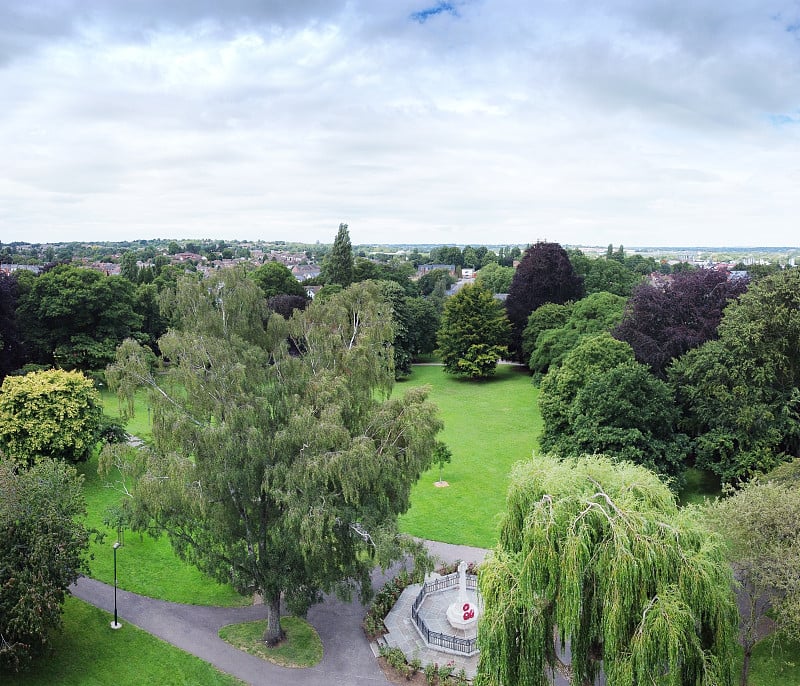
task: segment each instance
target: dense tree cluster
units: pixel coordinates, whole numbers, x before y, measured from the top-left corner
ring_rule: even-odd
[[[30,465],[46,457],[72,462],[84,461],[89,457],[98,439],[102,414],[99,395],[92,381],[79,372],[52,369],[30,373],[24,376],[7,376],[0,387],[0,449],[13,461],[23,465]]]
[[[624,320],[614,331],[614,337],[630,343],[638,361],[649,366],[657,376],[665,378],[668,364],[688,351],[715,337],[723,310],[731,300],[736,298],[747,289],[746,279],[729,279],[727,273],[713,270],[700,269],[677,274],[661,286],[645,283],[638,286],[629,301]]]

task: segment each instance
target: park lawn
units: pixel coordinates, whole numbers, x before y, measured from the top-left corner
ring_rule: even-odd
[[[776,642],[770,636],[759,642],[754,648],[748,682],[749,686],[797,686],[800,682],[800,642],[792,641]],[[743,658],[740,649],[738,660],[739,669]]]
[[[147,395],[143,389],[134,394],[134,415],[125,425],[128,433],[144,440],[150,440],[152,436],[151,417]],[[100,392],[103,411],[108,417],[119,419],[121,412],[120,404],[116,394],[104,387]]]
[[[228,585],[220,584],[204,575],[195,567],[180,560],[175,554],[166,535],[156,539],[146,534],[123,531],[124,546],[117,551],[118,575],[118,587],[146,596],[174,602],[202,605],[237,606],[249,604],[251,599],[238,594]],[[103,524],[108,508],[119,504],[125,497],[120,490],[109,486],[97,473],[97,455],[77,468],[84,477],[84,492],[87,503],[87,525],[103,532],[106,536],[102,542],[93,541],[90,546],[90,577],[113,584],[113,544],[118,536],[114,529]],[[128,432],[146,440],[152,438],[147,408],[146,393],[137,393],[135,400],[135,415],[126,426]],[[101,394],[105,414],[112,417],[119,417],[119,407],[116,395],[105,389]],[[112,474],[107,481],[112,482],[119,476]]]
[[[509,474],[512,464],[532,457],[541,428],[541,420],[537,404],[538,390],[531,382],[527,369],[509,365],[500,365],[493,379],[478,382],[460,379],[444,373],[442,366],[415,366],[409,380],[395,384],[394,394],[402,394],[411,386],[431,385],[430,399],[439,407],[444,429],[439,436],[453,452],[452,462],[443,467],[442,478],[451,485],[439,489],[433,484],[440,478],[437,466],[422,475],[412,491],[410,510],[400,518],[401,530],[419,538],[487,548],[495,546],[500,513],[504,512]]]
[[[251,599],[238,594],[228,585],[219,584],[203,574],[195,567],[179,559],[175,554],[166,535],[156,539],[148,535],[128,531],[123,532],[124,546],[117,550],[117,579],[120,588],[150,597],[174,602],[204,605],[239,606],[249,604]],[[93,540],[90,546],[90,576],[106,583],[113,584],[113,544],[116,540],[116,530],[102,524],[107,508],[119,503],[124,496],[117,490],[107,487],[97,472],[97,455],[90,460],[78,465],[78,471],[84,475],[84,492],[87,503],[87,525],[98,529],[105,534],[104,541],[98,542]]]
[[[174,686],[202,684],[206,686],[236,686],[244,683],[221,672],[201,659],[170,645],[128,623],[116,632],[110,628],[111,615],[76,598],[68,597],[65,604],[63,629],[53,634],[50,652],[36,661],[31,670],[17,674],[0,671],[0,682],[5,686],[109,686],[138,686],[142,684],[167,684]]]

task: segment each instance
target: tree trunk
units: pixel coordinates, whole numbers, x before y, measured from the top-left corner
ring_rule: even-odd
[[[748,644],[744,649],[744,656],[742,670],[741,675],[740,686],[747,686],[748,682],[750,662],[753,648],[753,644]]]
[[[271,596],[264,598],[265,604],[267,608],[267,617],[268,623],[263,635],[263,639],[266,644],[271,647],[277,645],[285,638],[285,634],[282,629],[280,623],[280,593],[278,592]]]

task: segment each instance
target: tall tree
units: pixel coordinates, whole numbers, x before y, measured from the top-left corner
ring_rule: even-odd
[[[726,273],[703,269],[677,273],[663,285],[644,283],[637,287],[630,299],[624,319],[614,331],[613,336],[631,344],[638,361],[649,366],[659,378],[666,378],[666,368],[671,361],[708,340],[715,338],[723,309],[747,289],[747,281],[742,279],[729,280]]]
[[[74,468],[54,460],[44,460],[30,469],[21,469],[0,454],[0,668],[22,669],[45,648],[54,629],[60,626],[62,607],[68,588],[86,568],[85,563],[90,533],[83,523],[85,509],[81,481]]]
[[[7,376],[0,388],[0,447],[10,459],[24,465],[30,465],[45,457],[49,457],[74,462],[84,461],[89,457],[98,439],[102,412],[99,395],[92,382],[80,372],[53,369],[28,373],[24,376]]]
[[[480,655],[478,681],[485,686],[543,685],[552,683],[547,673],[555,669],[570,673],[572,684],[592,685],[602,669],[608,685],[658,684],[664,686],[728,686],[732,683],[737,612],[732,589],[732,576],[719,539],[702,527],[694,510],[678,508],[672,494],[656,475],[639,466],[614,462],[599,455],[570,460],[539,456],[514,468],[498,545],[478,577],[485,608],[478,636]],[[572,664],[564,665],[559,647],[569,643]]]
[[[348,225],[341,222],[330,253],[326,256],[323,266],[323,276],[326,284],[337,284],[347,288],[353,281],[353,274],[354,262],[351,241],[349,236]]]
[[[678,359],[670,369],[670,381],[676,389],[683,416],[682,428],[694,439],[693,447],[698,465],[715,472],[725,482],[746,479],[756,471],[768,471],[782,461],[800,455],[800,296],[800,268],[786,270],[753,283],[745,293],[726,307],[718,328],[718,340],[709,341]]]
[[[512,326],[511,351],[519,357],[522,353],[521,338],[529,316],[536,308],[547,302],[562,304],[568,301],[580,299],[583,295],[583,280],[576,274],[565,250],[557,243],[538,242],[527,249],[516,271],[509,289],[506,305],[509,320]]]
[[[740,582],[741,612],[740,638],[744,652],[741,685],[747,686],[752,651],[761,634],[759,630],[768,613],[784,636],[796,640],[800,639],[800,534],[797,524],[800,519],[800,489],[796,481],[789,484],[773,481],[769,475],[746,485],[730,497],[716,501],[708,507],[709,521],[725,540],[728,546],[728,554]]]
[[[438,346],[446,372],[476,379],[489,377],[494,374],[498,361],[506,355],[510,327],[501,303],[493,297],[492,292],[478,284],[467,284],[445,302],[441,325],[437,337]]]
[[[261,592],[268,607],[267,643],[281,640],[279,613],[282,596],[292,612],[302,613],[326,592],[371,592],[370,571],[376,560],[384,565],[399,553],[395,518],[409,507],[410,487],[430,464],[440,422],[424,391],[410,390],[402,399],[386,400],[394,381],[391,312],[375,283],[357,284],[294,315],[290,321],[268,313],[258,287],[240,270],[222,270],[203,283],[182,279],[175,296],[176,327],[160,339],[159,347],[170,363],[157,373],[149,367],[144,349],[131,340],[122,345],[108,377],[127,400],[140,385],[149,388],[154,411],[153,448],[134,490],[134,524],[168,532],[176,552],[216,578],[232,583],[239,592]],[[289,354],[288,337],[296,354]]]

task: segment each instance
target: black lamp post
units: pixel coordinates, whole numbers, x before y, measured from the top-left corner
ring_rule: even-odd
[[[117,607],[117,550],[122,544],[117,540],[113,545],[114,573],[114,620],[111,624],[111,629],[119,629],[122,625],[118,622]]]

